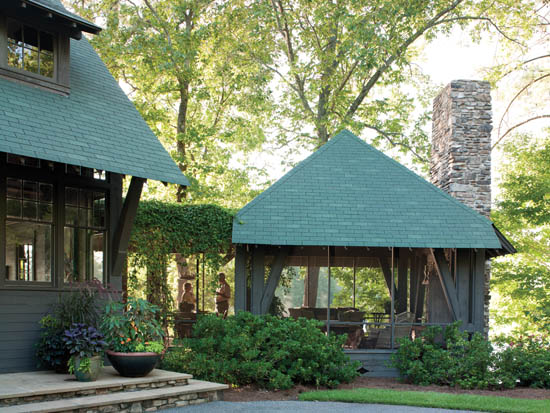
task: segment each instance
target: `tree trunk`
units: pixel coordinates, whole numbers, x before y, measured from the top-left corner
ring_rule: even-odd
[[[328,142],[329,137],[329,133],[326,127],[324,126],[320,126],[317,128],[318,148]]]

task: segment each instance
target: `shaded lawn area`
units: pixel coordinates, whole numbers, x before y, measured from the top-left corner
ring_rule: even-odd
[[[364,388],[347,390],[328,390],[307,392],[300,394],[299,399],[303,401],[329,401],[342,402],[399,405],[465,410],[510,413],[539,413],[550,412],[550,400],[538,400],[501,397],[430,392],[404,391]]]

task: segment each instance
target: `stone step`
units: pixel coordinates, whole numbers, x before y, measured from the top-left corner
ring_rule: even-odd
[[[140,390],[79,397],[17,405],[5,407],[0,407],[0,413],[48,413],[52,412],[99,413],[117,412],[122,413],[136,413],[157,411],[163,409],[202,403],[223,399],[223,391],[229,386],[214,383],[190,379],[187,385]]]
[[[187,374],[172,372],[156,369],[145,377],[137,378],[130,378],[122,377],[110,366],[104,368],[98,380],[93,382],[79,382],[71,375],[56,374],[50,371],[4,374],[0,376],[0,407],[79,397],[92,396],[107,394],[187,385],[192,376]]]

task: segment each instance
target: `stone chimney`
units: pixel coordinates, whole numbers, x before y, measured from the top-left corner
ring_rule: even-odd
[[[492,120],[490,86],[488,82],[469,80],[455,80],[445,87],[435,99],[433,104],[432,149],[430,164],[430,181],[463,203],[489,218],[491,207],[491,140]],[[488,335],[490,295],[489,291],[490,265],[487,261],[485,275],[484,302],[484,333]]]
[[[432,148],[430,167],[431,182],[468,206],[489,218],[491,206],[491,157],[490,159],[492,121],[490,87],[489,83],[484,81],[462,80],[455,80],[445,87],[435,99],[433,105]]]

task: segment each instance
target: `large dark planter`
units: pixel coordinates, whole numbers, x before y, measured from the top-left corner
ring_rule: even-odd
[[[123,353],[107,350],[106,353],[109,360],[114,368],[121,376],[128,377],[142,377],[147,375],[155,368],[159,358],[159,354],[150,352],[130,353]]]

